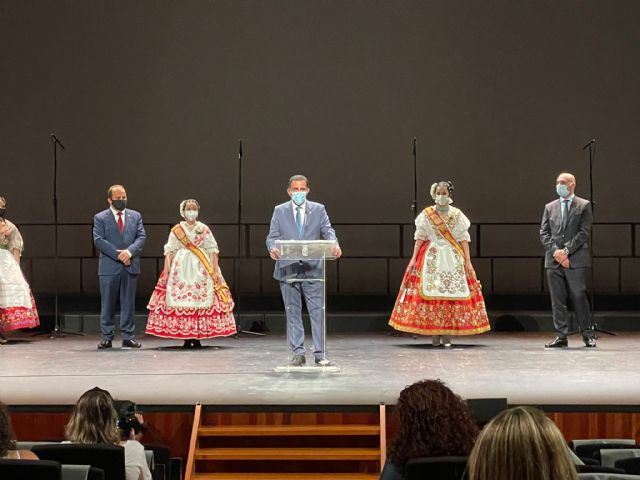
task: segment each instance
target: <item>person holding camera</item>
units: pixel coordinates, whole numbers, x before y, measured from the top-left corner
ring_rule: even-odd
[[[109,392],[98,387],[94,388],[82,394],[79,399],[66,426],[65,435],[68,442],[72,443],[95,444],[107,444],[120,445],[124,448],[126,480],[152,480],[152,476],[145,457],[144,448],[135,437],[134,429],[125,430],[118,428],[119,420],[114,401]],[[139,423],[142,419],[140,415]]]

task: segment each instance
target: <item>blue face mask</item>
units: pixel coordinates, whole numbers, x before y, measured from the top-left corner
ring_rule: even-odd
[[[556,191],[559,196],[563,197],[567,197],[570,193],[569,188],[564,184],[557,184],[556,187]]]
[[[300,206],[305,203],[307,192],[303,191],[302,191],[291,192],[291,197],[293,201],[296,205]]]

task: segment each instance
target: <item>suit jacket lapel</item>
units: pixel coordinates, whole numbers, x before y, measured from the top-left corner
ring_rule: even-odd
[[[124,230],[122,234],[123,238],[130,232],[131,232],[131,228],[132,228],[136,227],[133,225],[134,221],[133,215],[128,211],[125,211],[125,221]]]
[[[108,209],[105,214],[106,226],[108,228],[114,229],[115,232],[119,233],[119,231],[118,226],[111,209]]]

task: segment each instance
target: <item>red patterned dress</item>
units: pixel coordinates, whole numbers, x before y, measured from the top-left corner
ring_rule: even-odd
[[[459,242],[471,240],[468,231],[470,224],[468,219],[458,208],[450,207],[448,213],[441,217],[434,207],[428,207],[415,219],[416,229],[414,239],[423,241],[416,258],[416,269],[405,273],[389,323],[394,328],[401,331],[426,335],[470,335],[488,331],[490,327],[480,284],[474,273],[470,275],[466,274],[464,252]]]
[[[7,220],[0,219],[0,333],[25,328],[32,328],[39,325],[39,318],[34,299],[28,284],[24,277],[13,252],[17,250],[20,254],[23,249],[23,240],[16,226]]]
[[[215,283],[206,263],[206,259],[219,252],[214,236],[207,225],[197,222],[191,230],[186,222],[180,222],[181,230],[176,230],[177,226],[171,231],[168,242],[164,248],[164,255],[173,257],[165,283],[159,280],[147,307],[150,311],[145,333],[165,338],[186,339],[204,339],[231,335],[237,332],[233,313],[234,303],[226,289],[226,294],[219,289],[220,285]],[[193,251],[178,239],[175,232],[182,234]]]

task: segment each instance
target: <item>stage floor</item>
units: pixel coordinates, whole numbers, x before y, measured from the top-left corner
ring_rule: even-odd
[[[95,386],[107,389],[117,398],[133,400],[142,405],[191,405],[198,402],[209,405],[374,405],[380,402],[394,404],[401,389],[419,379],[440,378],[464,398],[507,398],[510,404],[565,405],[640,405],[640,333],[624,333],[619,336],[600,338],[596,349],[585,349],[578,337],[571,337],[569,348],[549,350],[543,347],[554,335],[535,333],[493,333],[469,337],[454,337],[454,348],[432,348],[430,337],[393,336],[383,333],[358,333],[354,334],[332,334],[328,340],[328,356],[342,367],[339,373],[323,372],[321,368],[310,372],[275,373],[273,368],[286,363],[286,338],[280,335],[252,336],[207,340],[203,350],[184,350],[175,347],[182,342],[150,337],[137,337],[144,344],[141,350],[97,350],[98,336],[71,337],[52,339],[17,334],[11,336],[9,345],[0,346],[0,400],[11,405],[66,405],[74,403],[82,392]]]

